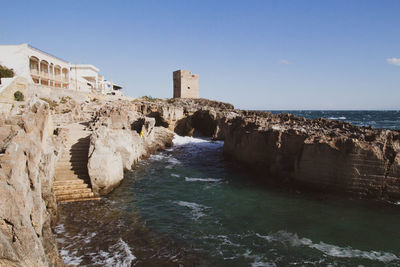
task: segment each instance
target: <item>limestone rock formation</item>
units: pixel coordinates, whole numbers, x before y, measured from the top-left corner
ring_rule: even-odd
[[[359,127],[346,123],[324,119],[308,120],[287,114],[279,115],[264,113],[241,112],[240,116],[226,122],[223,126],[226,130],[224,148],[224,153],[230,157],[243,163],[254,169],[265,171],[265,178],[274,177],[278,180],[329,192],[344,192],[366,197],[394,199],[400,199],[400,132],[396,131],[373,129],[366,127]]]
[[[127,104],[125,105],[109,105],[102,108],[97,112],[96,117],[91,126],[94,130],[91,140],[89,155],[88,169],[93,191],[97,195],[103,195],[107,194],[120,184],[123,178],[123,170],[131,170],[138,160],[152,152],[164,147],[172,142],[173,133],[162,127],[155,127],[155,119],[146,117],[132,110],[134,106]]]
[[[54,172],[54,167],[60,147],[60,141],[53,133],[52,121],[48,104],[37,99],[33,98],[22,113],[18,114],[2,115],[2,120],[0,124],[0,248],[0,266],[62,266],[62,261],[58,252],[55,239],[51,231],[51,225],[55,224],[57,210],[54,196],[51,192]]]
[[[347,193],[365,197],[382,198],[399,201],[400,197],[400,131],[381,130],[354,126],[347,123],[324,119],[308,120],[286,114],[276,115],[266,112],[234,110],[233,105],[204,99],[136,100],[114,100],[76,101],[69,99],[54,103],[49,101],[45,102],[33,97],[28,104],[14,107],[6,114],[0,114],[0,266],[63,266],[51,230],[57,218],[57,205],[53,190],[54,170],[68,132],[54,127],[67,123],[90,122],[87,130],[90,141],[88,157],[88,171],[92,187],[96,195],[108,194],[121,182],[125,170],[131,170],[138,160],[166,146],[172,145],[173,131],[182,135],[203,135],[224,141],[224,155],[262,173],[265,179],[270,179],[296,186],[305,186],[322,191]]]
[[[304,186],[322,191],[348,193],[364,197],[381,198],[396,200],[400,199],[400,131],[395,131],[374,129],[367,127],[358,127],[347,123],[325,119],[309,120],[287,114],[274,115],[268,112],[235,110],[227,104],[198,99],[176,99],[165,102],[143,103],[139,110],[144,114],[148,114],[166,107],[171,111],[177,108],[183,109],[183,117],[172,123],[170,117],[159,111],[160,119],[169,125],[173,124],[175,132],[181,135],[189,135],[200,134],[224,141],[224,154],[228,157],[247,165],[250,169],[262,172],[266,179],[272,179],[290,184],[294,186]]]

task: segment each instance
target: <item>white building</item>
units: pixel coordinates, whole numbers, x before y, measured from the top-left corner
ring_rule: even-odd
[[[104,77],[99,75],[99,69],[92,65],[75,65],[68,62],[55,56],[26,44],[19,45],[0,45],[0,65],[13,69],[16,75],[26,78],[29,82],[46,86],[55,87],[85,92],[89,92],[93,90],[106,94],[121,95],[120,91],[122,87],[114,84],[105,80]]]

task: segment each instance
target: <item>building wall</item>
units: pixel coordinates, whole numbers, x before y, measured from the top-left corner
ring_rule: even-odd
[[[9,84],[6,86],[1,86],[0,89],[0,103],[13,103],[14,101],[14,94],[16,91],[20,91],[24,96],[24,100],[27,101],[29,96],[28,97],[28,93],[27,89],[28,85],[27,79],[26,79],[22,77],[16,77],[12,78],[6,78],[11,80]]]
[[[60,67],[61,71],[64,69],[69,73],[70,69],[70,63],[49,54],[38,49],[32,47],[27,44],[23,44],[19,45],[0,45],[0,64],[13,69],[15,72],[15,76],[20,76],[26,78],[31,83],[38,82],[38,77],[39,73],[32,73],[38,75],[33,77],[30,68],[30,58],[33,57],[37,58],[39,60],[38,65],[42,61],[46,61],[49,66],[56,66]],[[50,69],[47,70],[47,77],[43,77],[47,82],[42,85],[48,85],[48,81],[52,79],[52,74]],[[68,73],[67,78],[61,81],[56,81],[60,84],[63,83],[68,89],[69,80]]]
[[[27,79],[31,82],[33,82],[30,75],[29,64],[29,56],[27,55],[26,46],[22,45],[0,45],[0,65],[5,66],[14,70],[15,76],[19,76],[23,77]]]
[[[26,78],[29,83],[44,86],[61,88],[84,92],[90,92],[93,90],[100,91],[104,93],[114,92],[113,87],[113,83],[104,80],[104,77],[98,74],[99,70],[95,66],[88,64],[83,64],[73,65],[68,62],[57,57],[26,44],[19,45],[0,45],[0,64],[13,69],[16,76]],[[41,68],[41,62],[48,62],[44,64],[45,68]],[[31,62],[29,58],[36,58]],[[118,91],[116,94],[121,95],[122,93]],[[57,73],[59,69],[61,73]],[[31,70],[31,65],[33,66]]]
[[[178,70],[173,73],[174,91],[174,98],[197,98],[199,97],[199,93],[198,82],[199,76],[196,74],[192,74],[190,71],[186,70]]]

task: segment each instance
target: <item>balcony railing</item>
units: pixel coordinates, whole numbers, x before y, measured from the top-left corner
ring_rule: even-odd
[[[42,71],[40,74],[41,78],[42,77],[48,78],[49,76],[50,75],[46,72]]]
[[[36,69],[30,69],[30,73],[34,75],[39,76],[39,71]]]

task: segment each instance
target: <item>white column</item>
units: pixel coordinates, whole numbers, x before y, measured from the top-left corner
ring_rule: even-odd
[[[39,58],[38,65],[38,70],[39,80],[39,84],[41,84],[41,61]]]
[[[54,63],[52,66],[52,78],[53,82],[52,80],[52,86],[55,86],[55,78],[54,67]]]
[[[70,82],[71,84],[70,75],[70,69],[67,69],[68,73],[67,71],[67,79],[68,77],[67,81],[68,79],[68,84],[67,89],[70,89]]]
[[[48,73],[48,85],[49,87],[51,82],[50,79],[50,65],[49,63],[47,68],[48,70],[47,75]]]

